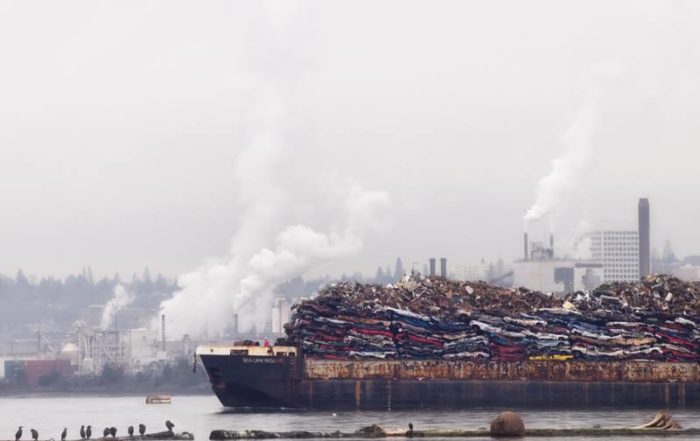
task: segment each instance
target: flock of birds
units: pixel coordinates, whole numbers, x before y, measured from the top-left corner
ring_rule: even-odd
[[[83,425],[80,429],[80,436],[82,440],[87,440],[91,439],[92,433],[92,426],[88,425],[87,427]],[[114,427],[105,427],[103,431],[103,438],[106,438],[111,435],[114,439],[118,430]],[[15,434],[15,441],[20,441],[23,434],[23,426],[19,426],[19,428]],[[170,420],[166,420],[165,424],[169,432],[172,433],[175,426]],[[38,441],[39,435],[38,431],[34,429],[30,430],[33,441]],[[143,437],[146,431],[146,426],[140,423],[138,427],[140,436]],[[127,430],[129,437],[134,437],[134,426],[129,426]],[[65,441],[67,436],[67,428],[64,428],[61,434],[61,441]]]

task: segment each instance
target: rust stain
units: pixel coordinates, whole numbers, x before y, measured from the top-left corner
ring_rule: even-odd
[[[486,362],[428,360],[387,360],[383,361],[349,360],[328,360],[305,358],[304,375],[306,379],[339,379],[358,380],[381,379],[430,380],[499,380],[522,381],[585,382],[612,382],[657,383],[673,382],[684,383],[700,383],[700,365],[688,363],[678,363],[645,361],[607,362],[550,361]]]

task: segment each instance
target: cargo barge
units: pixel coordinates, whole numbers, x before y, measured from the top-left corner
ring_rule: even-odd
[[[695,362],[639,361],[588,361],[564,360],[484,361],[432,359],[327,359],[305,356],[298,348],[289,346],[262,347],[258,346],[199,346],[197,353],[209,377],[214,392],[225,407],[244,409],[267,409],[372,410],[451,409],[482,407],[545,408],[627,407],[672,408],[700,408],[700,364]]]

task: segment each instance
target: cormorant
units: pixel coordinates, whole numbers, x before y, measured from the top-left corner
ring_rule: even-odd
[[[127,430],[130,437],[133,437],[134,432],[134,428],[133,426],[129,426]]]
[[[34,429],[32,429],[30,430],[32,437],[32,439],[35,441],[37,441],[39,436],[38,432]]]
[[[86,439],[90,440],[92,433],[92,426],[90,425],[88,425],[86,431]]]
[[[81,439],[85,439],[86,437],[85,426],[83,425],[81,425],[80,432]]]
[[[22,427],[24,426],[19,426],[19,427],[15,435],[15,441],[19,441],[22,436]]]
[[[170,420],[166,420],[165,424],[169,432],[172,432],[173,427],[175,427],[175,426]]]
[[[65,441],[65,440],[67,436],[67,428],[64,427],[64,428],[61,434],[61,441]]]
[[[139,432],[142,437],[145,434],[146,430],[146,426],[143,424],[139,424]]]
[[[109,431],[113,438],[116,437],[117,429],[115,427],[111,427],[110,426]]]
[[[110,429],[107,427],[106,426],[103,430],[103,438],[106,438],[110,433]]]

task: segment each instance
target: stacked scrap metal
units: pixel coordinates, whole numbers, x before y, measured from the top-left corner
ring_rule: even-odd
[[[329,358],[432,358],[515,361],[530,359],[549,359],[620,360],[629,359],[683,361],[700,361],[700,287],[666,276],[648,276],[640,283],[619,283],[604,285],[590,293],[577,292],[564,299],[525,289],[504,289],[481,282],[460,282],[439,278],[411,279],[398,284],[385,286],[350,283],[332,284],[323,289],[316,298],[295,305],[292,320],[285,328],[290,343],[302,346],[306,355]]]
[[[618,311],[628,311],[638,309],[654,311],[660,311],[682,315],[700,315],[700,283],[687,283],[675,277],[663,275],[648,275],[643,278],[641,283],[618,282],[601,285],[589,294],[579,293],[569,296],[569,300],[575,300],[578,309],[582,311],[595,311],[602,308]]]

